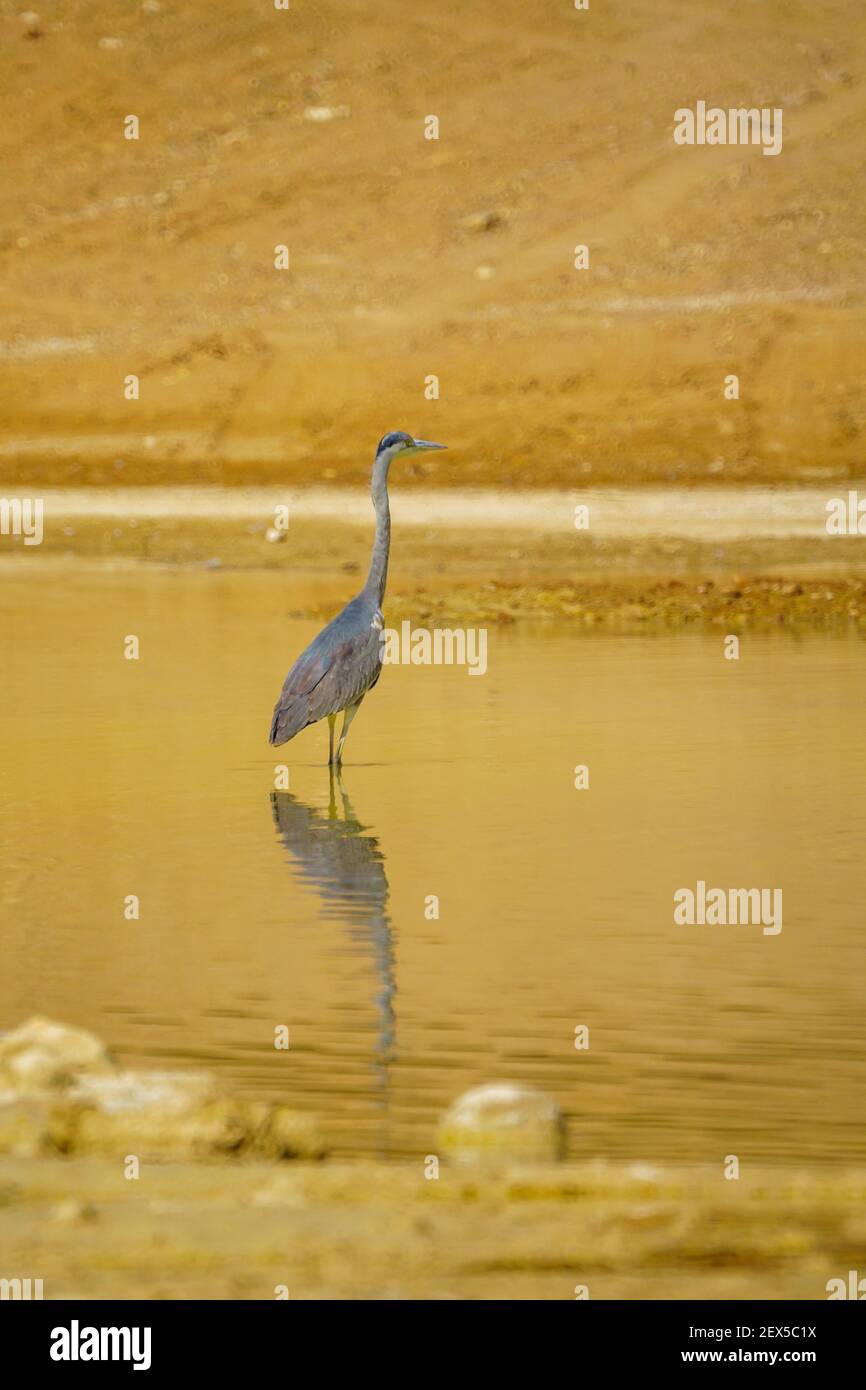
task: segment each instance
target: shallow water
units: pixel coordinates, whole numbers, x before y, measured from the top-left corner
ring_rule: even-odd
[[[0,600],[3,665],[0,782],[1,1028],[37,1012],[96,1030],[128,1064],[212,1067],[246,1096],[281,1099],[320,1113],[335,1151],[350,1155],[422,1155],[433,1150],[436,1117],[452,1098],[479,1081],[512,1077],[552,1089],[567,1112],[570,1156],[690,1162],[850,1163],[864,1159],[866,899],[863,708],[866,647],[857,639],[743,637],[739,663],[722,658],[722,636],[602,637],[555,627],[490,629],[486,676],[451,668],[389,667],[354,724],[332,810],[324,727],[309,730],[281,751],[267,747],[268,717],[286,669],[317,625],[291,620],[292,586],[284,577],[251,573],[70,572],[4,577]],[[770,937],[757,926],[675,926],[672,894],[701,878],[711,886],[783,889],[783,931]],[[290,792],[272,796],[275,764],[290,765]],[[125,635],[140,637],[141,660],[123,659]],[[575,765],[589,765],[590,790],[574,790]],[[277,1025],[290,1026],[290,1051],[273,1048]],[[141,920],[124,920],[124,900],[139,895]],[[574,1050],[576,1026],[589,1027],[589,1050]],[[439,920],[425,918],[425,898],[439,897]]]

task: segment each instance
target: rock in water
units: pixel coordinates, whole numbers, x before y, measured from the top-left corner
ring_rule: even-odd
[[[553,1162],[562,1158],[564,1149],[564,1126],[562,1113],[551,1095],[517,1083],[502,1082],[482,1085],[467,1092],[455,1101],[443,1117],[439,1129],[439,1145],[446,1156],[461,1164],[488,1162]]]

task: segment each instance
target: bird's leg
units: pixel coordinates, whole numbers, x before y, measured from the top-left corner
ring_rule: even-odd
[[[347,706],[344,712],[344,720],[337,749],[336,762],[339,767],[342,761],[342,752],[349,728],[353,720],[363,698],[363,696],[357,702],[351,705]]]
[[[329,767],[334,765],[335,761],[334,752],[334,735],[336,718],[336,714],[327,715],[329,727]]]
[[[337,820],[337,809],[335,791],[335,765],[329,762],[329,774],[330,796],[328,815],[329,820]],[[337,770],[337,778],[339,783],[339,773]]]

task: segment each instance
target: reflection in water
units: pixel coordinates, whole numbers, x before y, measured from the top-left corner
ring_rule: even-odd
[[[284,574],[71,570],[64,578],[9,567],[0,586],[5,741],[0,759],[0,1029],[39,1013],[98,1033],[126,1066],[209,1067],[244,1100],[282,1100],[320,1116],[336,1157],[412,1160],[429,1153],[438,1118],[455,1097],[480,1082],[507,1078],[551,1091],[568,1114],[572,1157],[701,1165],[733,1152],[765,1165],[863,1164],[866,1090],[866,855],[866,740],[863,735],[866,641],[753,632],[747,662],[723,662],[717,636],[692,631],[638,640],[562,624],[501,626],[487,676],[471,681],[454,668],[396,668],[377,688],[375,714],[358,729],[366,767],[348,767],[344,782],[371,830],[362,829],[335,781],[331,814],[324,768],[292,759],[292,790],[263,815],[275,767],[260,728],[283,657],[263,661],[286,602]],[[682,927],[673,922],[673,891],[700,878],[726,887],[773,886],[784,890],[784,930],[773,938],[747,927]],[[135,671],[108,656],[133,612],[159,640]],[[287,1015],[294,1026],[290,1059],[273,1050],[273,1023]],[[285,649],[302,650],[312,625],[286,619]],[[146,907],[139,922],[124,925],[120,906],[132,891]],[[575,792],[573,767],[591,766],[592,792]],[[591,1047],[575,1051],[575,1025],[588,1025]],[[443,910],[429,921],[423,903],[434,890]],[[393,990],[399,944],[399,1002]]]
[[[396,991],[392,929],[387,909],[389,886],[378,841],[358,820],[344,787],[339,769],[330,768],[330,800],[327,815],[286,792],[271,792],[272,813],[280,836],[304,880],[312,884],[321,898],[326,916],[337,918],[347,926],[350,936],[371,958],[378,986],[375,998],[378,1020],[374,1062],[380,1105],[387,1113],[390,1064],[393,1058],[395,1042],[394,996]],[[336,790],[342,802],[342,819],[337,805]]]

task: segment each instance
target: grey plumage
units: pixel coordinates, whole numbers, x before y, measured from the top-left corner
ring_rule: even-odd
[[[305,727],[357,703],[377,681],[381,672],[379,628],[373,626],[373,615],[363,593],[352,600],[318,635],[296,662],[287,676],[274,712],[270,733],[270,744],[279,745],[290,740]]]
[[[381,633],[384,623],[382,611],[390,550],[390,515],[387,486],[389,468],[394,458],[445,447],[416,439],[403,432],[391,432],[381,439],[374,461],[371,490],[376,519],[376,529],[369,572],[364,588],[319,634],[297,660],[287,676],[273,714],[269,738],[272,745],[283,745],[308,725],[327,717],[330,729],[330,764],[340,763],[348,727],[366,693],[376,684],[381,673]],[[336,756],[333,748],[334,718],[342,710],[346,714]]]

